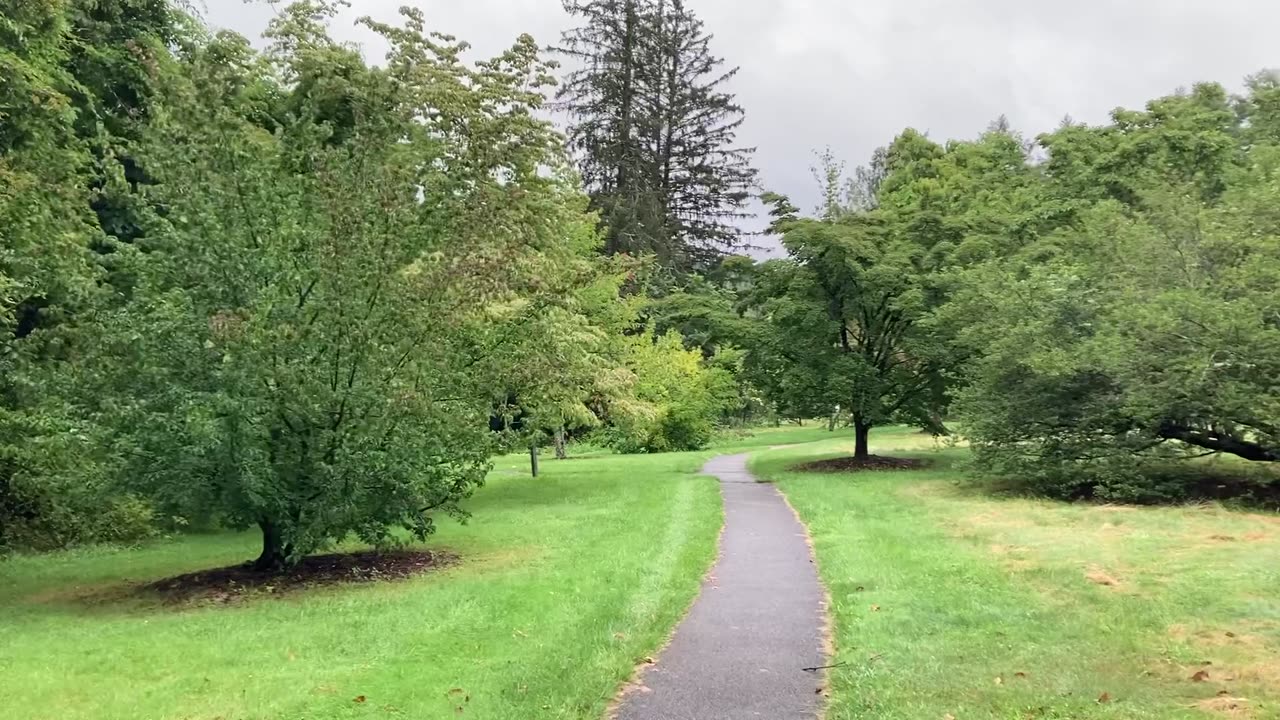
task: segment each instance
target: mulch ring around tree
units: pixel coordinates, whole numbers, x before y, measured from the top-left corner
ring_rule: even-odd
[[[402,550],[380,552],[374,551],[310,556],[303,559],[294,567],[280,574],[267,573],[254,569],[251,563],[201,571],[163,579],[137,588],[139,594],[157,597],[167,603],[207,602],[230,603],[264,595],[280,595],[307,589],[343,584],[368,583],[400,580],[456,564],[460,560],[456,554],[440,551]]]
[[[806,463],[795,466],[793,470],[804,472],[832,473],[839,472],[882,471],[905,471],[925,469],[931,466],[932,462],[928,460],[871,455],[866,458],[842,457]]]

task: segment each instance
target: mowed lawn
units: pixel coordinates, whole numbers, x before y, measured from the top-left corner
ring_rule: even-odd
[[[1215,506],[1135,508],[991,498],[957,487],[950,465],[964,450],[933,451],[931,440],[907,431],[891,430],[873,436],[873,450],[886,455],[933,456],[940,464],[928,472],[821,475],[788,471],[796,462],[853,450],[847,440],[762,453],[752,463],[757,475],[774,479],[809,526],[833,606],[838,668],[832,671],[829,719],[946,720],[1065,718],[1280,718],[1280,515],[1229,511]]]
[[[225,606],[170,607],[119,596],[132,585],[194,570],[229,565],[256,556],[256,533],[191,536],[131,550],[89,550],[0,561],[0,716],[7,720],[281,719],[332,718],[599,718],[636,663],[659,647],[690,603],[713,556],[723,514],[715,481],[695,474],[709,453],[542,461],[542,477],[529,478],[526,457],[501,458],[486,487],[467,503],[474,517],[465,527],[445,518],[429,546],[460,553],[461,565],[402,582],[331,588]],[[727,442],[747,446],[796,437],[795,430]]]

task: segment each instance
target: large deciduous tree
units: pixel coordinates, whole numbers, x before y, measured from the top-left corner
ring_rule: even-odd
[[[122,515],[126,499],[104,492],[103,478],[87,440],[88,428],[70,419],[58,397],[61,388],[55,374],[75,359],[76,317],[101,298],[100,276],[89,249],[103,236],[90,210],[93,167],[88,141],[78,132],[81,117],[74,100],[82,85],[70,69],[76,48],[75,2],[0,2],[0,203],[0,551],[9,547],[48,548],[94,539],[126,539],[138,526]],[[130,516],[146,520],[143,510]]]
[[[1117,111],[1113,124],[1101,127],[1067,126],[1041,140],[1050,152],[1044,186],[1056,203],[1072,208],[1061,227],[1000,261],[974,269],[954,304],[970,321],[960,336],[975,356],[961,406],[981,468],[1035,483],[1040,489],[1062,496],[1092,495],[1126,500],[1179,498],[1187,491],[1184,480],[1161,481],[1147,469],[1203,454],[1227,454],[1262,463],[1280,462],[1280,295],[1280,218],[1273,209],[1280,194],[1280,148],[1274,135],[1276,84],[1265,73],[1251,80],[1249,95],[1231,102],[1220,86],[1206,86],[1151,102],[1145,111]]]
[[[137,283],[134,302],[103,320],[98,355],[114,372],[95,372],[83,380],[126,389],[129,401],[86,402],[87,410],[128,430],[115,449],[129,461],[133,486],[167,508],[210,511],[234,526],[259,526],[264,540],[257,567],[278,571],[325,544],[354,533],[373,545],[393,542],[396,526],[425,538],[439,513],[462,514],[459,503],[483,480],[494,446],[487,422],[492,407],[510,392],[533,396],[546,383],[525,387],[530,368],[549,374],[577,336],[570,329],[536,344],[526,337],[543,329],[552,310],[560,327],[586,321],[565,299],[592,277],[593,230],[552,127],[537,117],[550,76],[528,36],[500,56],[471,68],[462,61],[463,44],[426,31],[422,14],[407,9],[400,27],[366,21],[392,48],[382,68],[365,65],[356,49],[329,39],[325,26],[334,6],[318,1],[294,3],[271,26],[272,50],[260,56],[241,38],[224,34],[190,48],[137,156],[155,184],[142,189],[155,212],[128,255]]]

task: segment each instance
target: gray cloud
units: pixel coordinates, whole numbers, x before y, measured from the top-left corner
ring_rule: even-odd
[[[858,165],[907,126],[927,131],[937,140],[974,137],[997,115],[1007,114],[1014,127],[1031,136],[1051,129],[1067,114],[1082,122],[1101,123],[1115,106],[1138,107],[1150,99],[1200,81],[1220,81],[1234,89],[1245,75],[1280,64],[1274,33],[1280,25],[1280,2],[1269,0],[711,0],[687,0],[715,34],[715,51],[742,69],[733,86],[748,114],[741,140],[758,148],[757,161],[764,186],[791,195],[802,206],[814,205],[817,193],[809,171],[815,149],[830,145],[838,156]],[[406,1],[423,9],[432,27],[472,42],[479,56],[495,53],[522,32],[531,33],[541,44],[552,44],[569,21],[556,0],[356,0],[334,31],[339,37],[363,43],[372,58],[382,54],[375,40],[351,24],[358,14],[389,20]],[[213,24],[255,36],[265,25],[271,9],[234,0],[207,0],[206,18]]]

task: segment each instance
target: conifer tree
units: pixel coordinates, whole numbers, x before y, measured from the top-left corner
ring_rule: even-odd
[[[569,138],[588,189],[606,227],[607,253],[654,253],[665,267],[679,273],[707,265],[741,245],[739,221],[749,216],[745,209],[755,177],[750,149],[738,147],[735,140],[745,113],[724,86],[736,73],[710,51],[711,34],[682,0],[565,0],[565,10],[582,19],[584,24],[565,33],[559,50],[576,64],[559,93],[560,106],[571,118]]]

